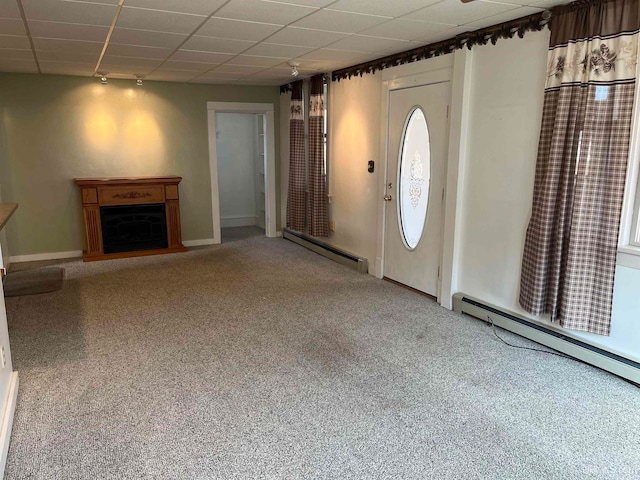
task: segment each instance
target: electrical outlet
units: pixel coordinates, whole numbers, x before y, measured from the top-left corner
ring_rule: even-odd
[[[336,225],[335,221],[330,221],[330,231],[335,232],[336,230]]]
[[[4,346],[0,346],[0,352],[2,367],[3,369],[6,365],[6,359],[5,352],[5,348]]]

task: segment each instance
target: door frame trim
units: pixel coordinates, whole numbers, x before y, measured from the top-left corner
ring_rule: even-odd
[[[216,113],[234,113],[263,114],[265,118],[265,211],[265,233],[267,237],[277,237],[276,222],[276,183],[274,105],[269,103],[219,102],[207,102],[209,151],[209,159],[211,190],[213,237],[213,244],[221,244],[221,230],[220,221],[219,198],[218,168],[216,126]]]
[[[383,169],[379,177],[378,192],[377,237],[375,267],[375,277],[384,278],[384,240],[386,224],[384,196],[386,192],[388,156],[387,152],[388,140],[388,116],[390,91],[450,81],[451,87],[449,122],[448,154],[445,160],[443,181],[445,190],[445,198],[443,204],[443,217],[440,278],[438,284],[438,302],[447,309],[452,309],[452,296],[457,287],[457,265],[460,252],[459,239],[461,217],[463,168],[466,157],[466,133],[468,129],[472,53],[466,49],[460,49],[450,54],[384,70],[382,76],[380,139],[380,157]]]

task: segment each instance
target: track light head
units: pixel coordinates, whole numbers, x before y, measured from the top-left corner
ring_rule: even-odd
[[[299,74],[299,72],[297,68],[300,65],[298,64],[300,63],[291,61],[292,62],[288,62],[289,66],[293,67],[292,68],[291,74],[293,77],[297,77]]]

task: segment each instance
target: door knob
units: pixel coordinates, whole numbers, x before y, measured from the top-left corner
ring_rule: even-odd
[[[384,201],[388,201],[387,202],[392,200],[392,196],[390,195],[385,195],[384,197]]]

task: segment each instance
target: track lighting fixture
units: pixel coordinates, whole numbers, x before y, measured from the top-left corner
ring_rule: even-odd
[[[106,85],[108,83],[108,79],[107,78],[108,72],[97,72],[100,77],[100,81],[102,85]]]
[[[143,81],[144,77],[145,76],[138,74],[135,75],[136,80],[136,84],[137,86],[141,86],[143,85]]]
[[[293,77],[297,77],[299,74],[299,72],[297,68],[299,66],[299,62],[295,62],[291,61],[293,62],[288,62],[289,66],[293,67],[292,68],[291,74]]]

